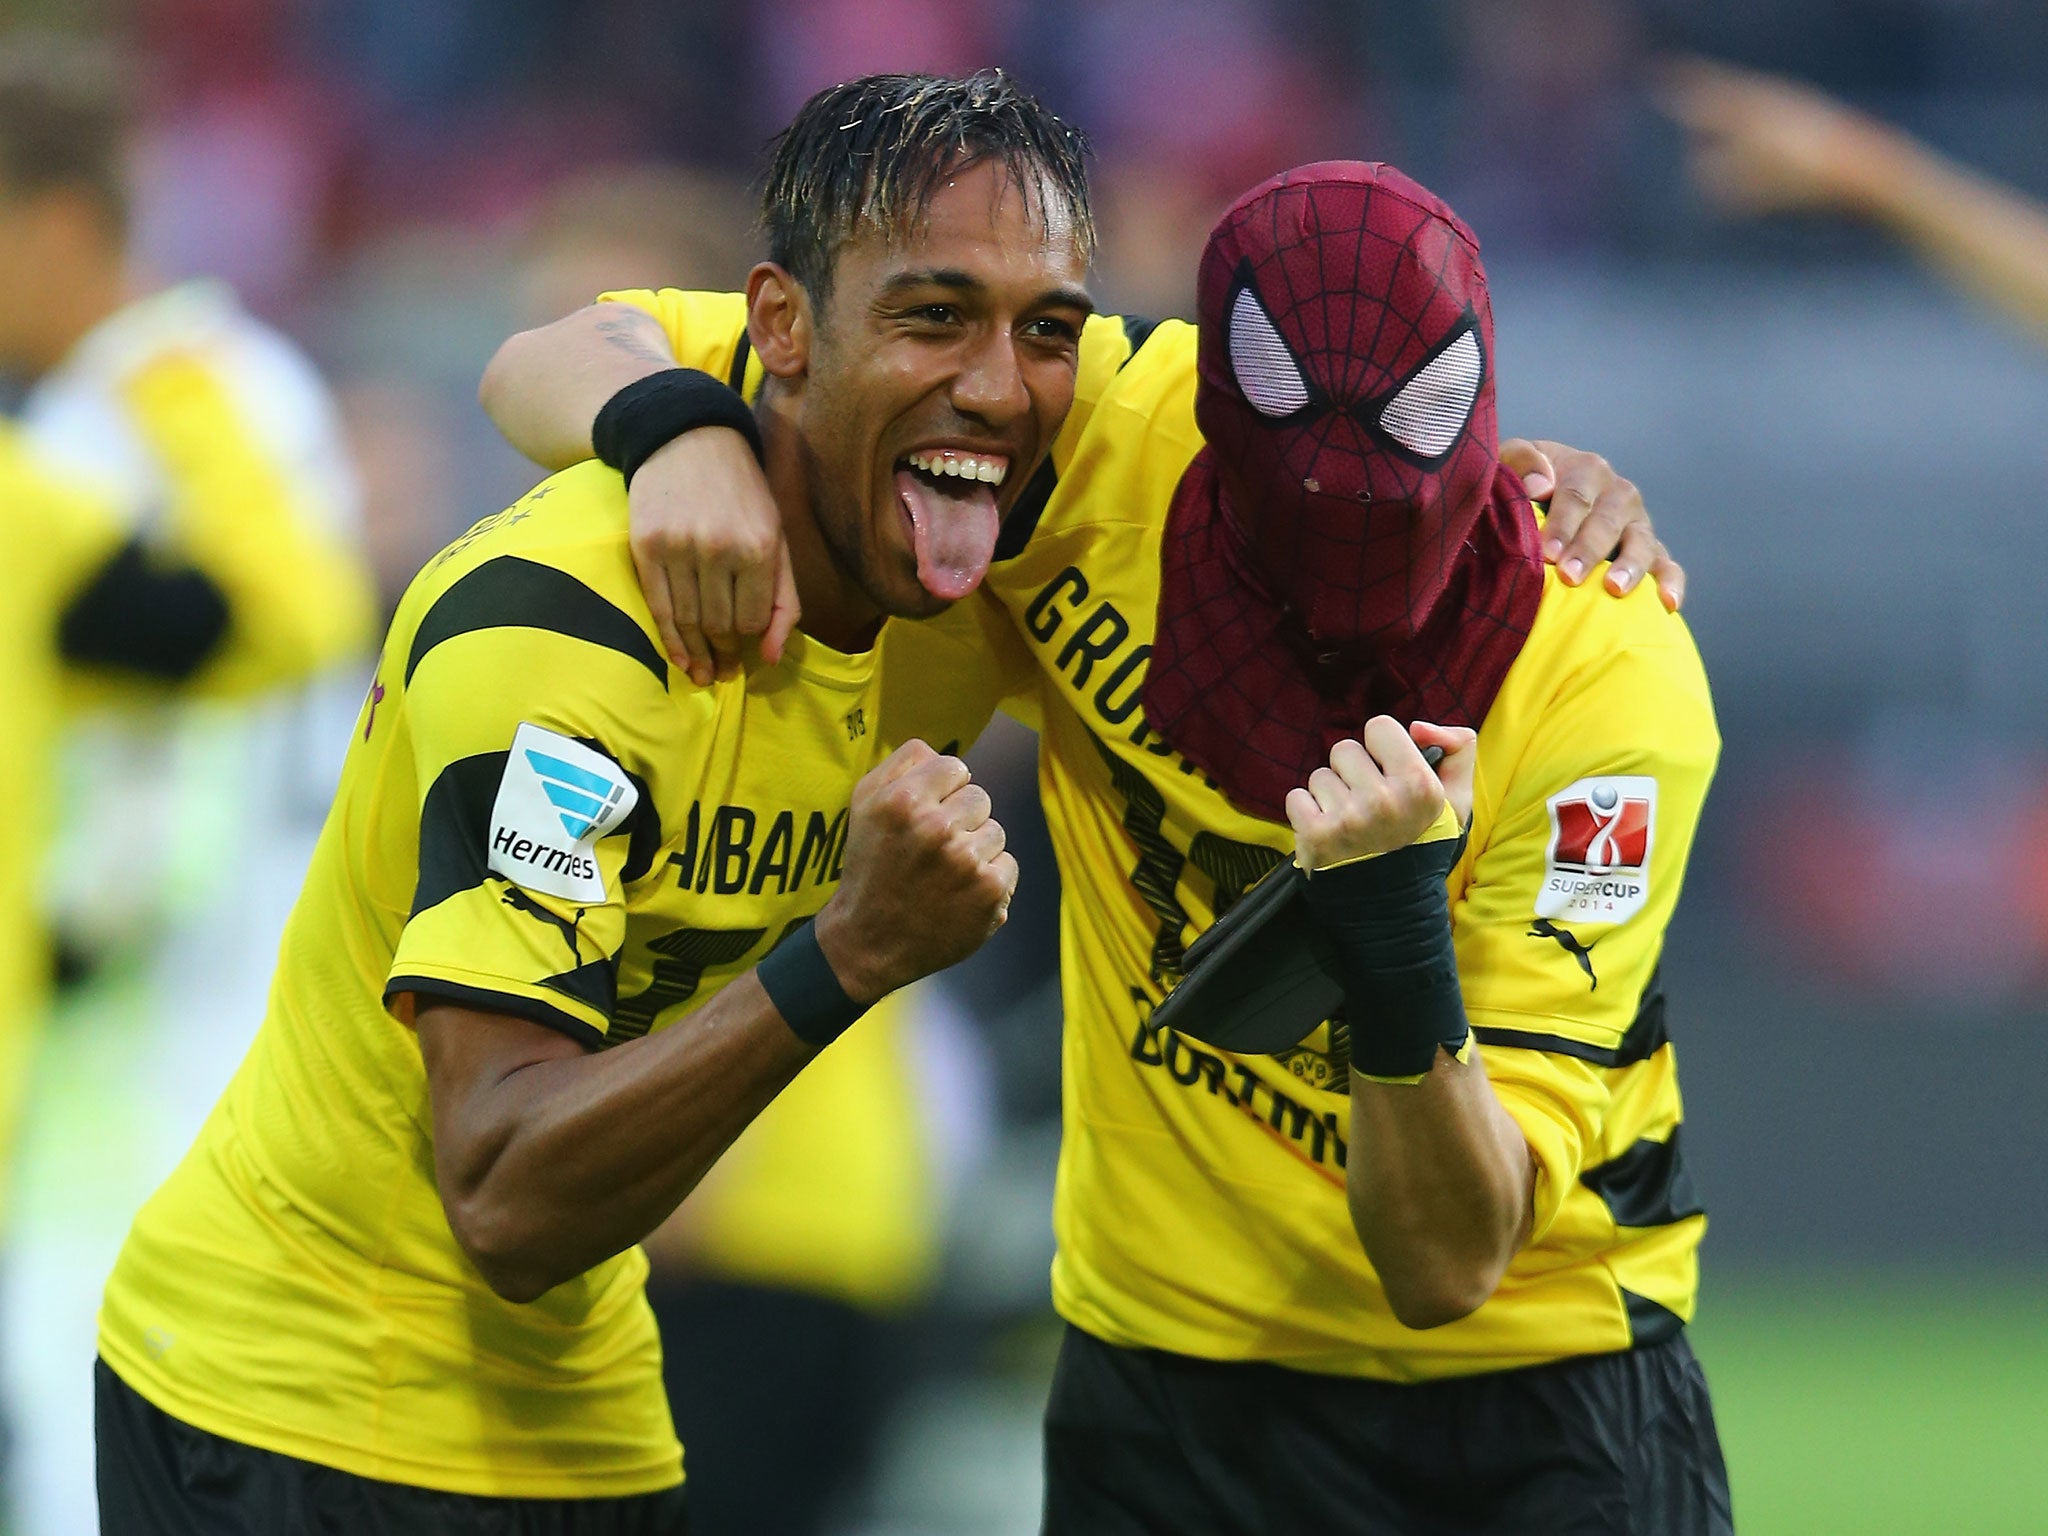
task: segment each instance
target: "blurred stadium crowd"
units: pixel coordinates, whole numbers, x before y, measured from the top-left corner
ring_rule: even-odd
[[[67,694],[72,731],[55,786],[9,812],[57,828],[44,888],[64,960],[52,1027],[39,1037],[11,1001],[4,1094],[19,1103],[0,1328],[15,1530],[33,1536],[90,1530],[90,1313],[130,1213],[182,1149],[256,1025],[271,954],[366,675],[365,578],[388,608],[425,557],[536,479],[475,407],[477,375],[501,338],[621,287],[737,287],[751,259],[748,177],[766,137],[819,85],[871,70],[1009,68],[1094,137],[1103,246],[1097,293],[1112,312],[1187,313],[1200,241],[1227,198],[1285,164],[1346,155],[1390,159],[1444,193],[1485,240],[1500,319],[1503,428],[1597,448],[1637,481],[1692,578],[1689,616],[1713,674],[1728,752],[1666,968],[1701,1129],[1692,1154],[1714,1218],[1707,1296],[1721,1267],[1935,1265],[1962,1274],[2048,1259],[2048,1197],[2040,1180],[1986,1180],[1985,1166],[2040,1166],[2048,959],[2048,523],[2036,516],[2048,415],[2047,308],[1983,279],[1998,307],[1973,308],[1945,286],[1966,264],[1867,219],[1739,220],[1689,177],[1684,119],[1713,138],[1715,80],[1670,72],[1677,55],[1709,55],[1813,82],[2025,194],[2048,192],[2048,9],[2022,0],[977,0],[0,0],[0,49],[49,28],[115,44],[131,72],[133,314],[36,354],[88,270],[28,282],[19,184],[0,186],[0,361],[31,452],[126,524],[203,567],[209,546],[181,520],[189,467],[138,414],[133,370],[196,346],[240,405],[252,480],[289,504],[269,514],[344,541],[297,616],[323,636],[217,694],[292,678],[249,703]],[[978,758],[1020,852],[1027,892],[1000,940],[861,1036],[832,1080],[801,1079],[658,1245],[681,1355],[719,1361],[720,1403],[679,1406],[685,1443],[700,1449],[788,1380],[834,1382],[804,1434],[840,1447],[814,1516],[842,1529],[1028,1531],[1058,1103],[1055,881],[1035,816],[1029,733],[1009,727]],[[1874,211],[1846,193],[1764,186],[1722,161],[1718,200],[1815,213]],[[804,1125],[852,1114],[860,1157],[822,1159]],[[1798,102],[1724,97],[1752,125]],[[781,1232],[837,1234],[794,1253]]]

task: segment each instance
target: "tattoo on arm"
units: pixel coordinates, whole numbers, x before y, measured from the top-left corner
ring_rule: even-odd
[[[598,321],[596,329],[609,345],[638,361],[674,366],[675,359],[651,344],[645,330],[652,323],[641,316],[629,321],[609,318]]]

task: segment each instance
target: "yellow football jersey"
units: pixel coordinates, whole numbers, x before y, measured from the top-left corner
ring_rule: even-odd
[[[53,765],[61,703],[59,627],[63,612],[126,536],[108,507],[53,477],[30,455],[16,430],[0,423],[0,547],[5,547],[6,601],[0,604],[0,686],[5,689],[7,729],[0,733],[0,794],[14,811],[0,820],[0,1169],[6,1165],[48,988],[50,967],[37,878],[53,813],[65,800]]]
[[[1535,626],[1480,730],[1472,839],[1450,882],[1453,929],[1467,1011],[1497,1094],[1525,1132],[1538,1164],[1534,1233],[1490,1301],[1461,1322],[1419,1334],[1397,1323],[1352,1228],[1344,1195],[1349,1059],[1328,1028],[1282,1057],[1238,1057],[1169,1036],[1149,1023],[1191,940],[1293,845],[1289,828],[1242,814],[1148,728],[1138,702],[1158,603],[1159,546],[1174,487],[1202,441],[1194,421],[1195,329],[1097,318],[1084,331],[1076,402],[1050,460],[1007,526],[987,582],[1037,659],[1042,792],[1061,872],[1065,1130],[1056,1196],[1055,1304],[1068,1320],[1111,1343],[1401,1381],[1508,1368],[1668,1337],[1693,1311],[1703,1216],[1680,1157],[1681,1107],[1656,966],[1720,743],[1705,678],[1687,629],[1645,590],[1614,600],[1599,587],[1547,583]],[[686,363],[745,358],[734,300],[667,293],[616,295],[657,315]]]
[[[625,539],[626,503],[617,474],[589,464],[555,477],[462,536],[414,581],[391,627],[303,893],[289,923],[267,1016],[248,1056],[184,1162],[137,1217],[103,1301],[99,1348],[120,1377],[169,1414],[226,1437],[368,1477],[485,1496],[596,1497],[660,1489],[681,1476],[637,1247],[521,1306],[492,1294],[452,1237],[435,1185],[427,1078],[400,1000],[421,991],[546,1023],[597,1049],[631,1040],[683,1016],[753,964],[833,893],[845,851],[851,786],[894,745],[884,723],[911,720],[939,746],[978,730],[987,708],[953,729],[943,710],[906,710],[882,695],[880,674],[942,680],[952,673],[945,633],[903,626],[912,655],[893,665],[894,625],[874,652],[845,656],[797,634],[781,664],[699,691],[667,665],[640,597]]]
[[[1655,967],[1719,744],[1704,676],[1686,628],[1645,591],[1621,600],[1549,579],[1532,633],[1481,727],[1471,842],[1451,880],[1452,920],[1466,1007],[1496,1092],[1527,1135],[1539,1166],[1534,1234],[1490,1301],[1458,1324],[1417,1334],[1396,1322],[1352,1228],[1343,1191],[1349,1062],[1329,1028],[1282,1057],[1238,1058],[1153,1030],[1149,1018],[1192,939],[1293,845],[1288,828],[1243,814],[1147,729],[1137,702],[1158,603],[1159,544],[1173,488],[1201,441],[1193,420],[1194,330],[1175,321],[1147,334],[1114,374],[1083,378],[1089,409],[1055,452],[1057,483],[1020,553],[991,572],[990,588],[1013,614],[1041,664],[1042,790],[1062,871],[1066,1129],[1056,1203],[1055,1302],[1069,1320],[1112,1343],[1399,1380],[1506,1368],[1663,1337],[1691,1312],[1703,1219],[1677,1154],[1680,1107]]]

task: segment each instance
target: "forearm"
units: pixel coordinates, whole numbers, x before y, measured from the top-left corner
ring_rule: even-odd
[[[226,608],[226,629],[168,674],[210,696],[234,696],[294,682],[367,647],[376,619],[373,580],[362,552],[330,525],[260,437],[223,383],[199,362],[174,356],[153,364],[125,384],[126,399],[169,484],[156,555],[203,578]]]
[[[1860,189],[1862,206],[1967,289],[2018,318],[2044,340],[2048,340],[2048,208],[1988,180],[1899,135],[1876,157]]]
[[[600,1052],[533,1063],[508,1075],[468,1111],[475,1118],[461,1135],[437,1135],[438,1172],[443,1199],[458,1236],[493,1288],[514,1301],[530,1300],[642,1239],[671,1214],[726,1148],[815,1054],[784,1022],[751,972],[726,987],[703,1008],[652,1036]]]
[[[627,304],[600,302],[547,325],[515,335],[502,344],[486,368],[479,389],[479,402],[502,435],[525,456],[549,470],[559,470],[593,457],[591,426],[601,408],[619,389],[649,375],[678,365],[664,330],[653,317]]]
[[[1532,1216],[1534,1166],[1527,1140],[1493,1092],[1476,1050],[1463,1062],[1440,1050],[1434,1066],[1419,1084],[1382,1084],[1354,1073],[1351,1083],[1351,1125],[1347,1164],[1347,1192],[1353,1224],[1399,1319],[1410,1328],[1435,1327],[1467,1315],[1491,1296],[1510,1260],[1527,1239]]]

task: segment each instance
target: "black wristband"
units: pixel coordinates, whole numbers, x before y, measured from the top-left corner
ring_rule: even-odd
[[[1469,1039],[1449,920],[1446,880],[1463,851],[1463,838],[1412,845],[1381,856],[1314,873],[1306,882],[1310,909],[1336,949],[1344,987],[1353,1069],[1370,1078],[1415,1080],[1431,1070],[1439,1044],[1456,1056]]]
[[[592,426],[592,444],[598,460],[620,471],[628,487],[639,467],[662,447],[684,433],[707,425],[733,428],[747,438],[757,459],[764,457],[757,420],[739,392],[709,374],[694,369],[674,368],[647,376],[618,390],[600,410]]]
[[[828,1045],[866,1012],[868,1007],[848,997],[818,943],[813,922],[807,921],[784,938],[756,967],[756,974],[767,995],[794,1033],[808,1044],[821,1048]]]

